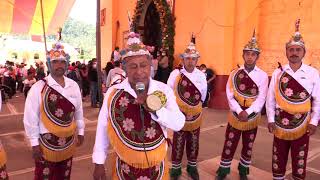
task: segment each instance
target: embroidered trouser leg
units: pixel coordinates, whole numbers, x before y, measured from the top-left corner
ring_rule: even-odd
[[[184,148],[186,139],[186,132],[181,130],[182,131],[174,132],[173,137],[172,154],[171,153],[172,159],[172,168],[175,169],[181,168],[181,163],[183,155]]]
[[[286,166],[288,159],[288,155],[290,148],[291,150],[292,166],[292,174],[293,178],[298,180],[303,179],[305,179],[306,175],[306,162],[308,154],[309,142],[309,136],[305,134],[305,135],[300,138],[296,140],[288,141],[290,140],[283,140],[276,137],[274,137],[273,148],[272,167],[273,175],[273,179],[277,180],[281,180],[284,179],[286,171]]]
[[[0,168],[0,180],[8,180],[9,179],[6,169],[6,165],[5,165],[1,167]]]
[[[251,163],[252,150],[253,146],[256,136],[257,132],[257,128],[254,129],[246,131],[242,131],[242,148],[240,160],[238,168],[239,169],[239,173],[242,174],[246,175],[249,174],[249,167]]]
[[[35,164],[35,176],[34,180],[68,180],[70,179],[72,163],[72,158],[69,158],[69,159],[59,162],[51,162],[47,161],[41,162],[36,161]]]
[[[191,166],[195,167],[196,166],[199,149],[199,142],[200,130],[200,126],[198,129],[191,131],[184,132],[186,133],[186,152],[188,161],[188,165]]]
[[[219,168],[217,172],[218,175],[223,176],[230,173],[230,169],[231,163],[239,141],[240,139],[241,133],[242,135],[242,144],[243,144],[240,161],[238,169],[239,169],[240,174],[248,174],[249,172],[249,166],[251,163],[251,159],[253,144],[256,136],[257,130],[257,128],[250,130],[246,131],[242,131],[234,128],[229,124],[228,124],[225,135],[225,141],[223,151],[221,157],[220,167]]]

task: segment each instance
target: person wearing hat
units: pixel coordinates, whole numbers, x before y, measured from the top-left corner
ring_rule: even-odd
[[[113,168],[113,174],[111,179],[169,179],[169,170],[166,158],[168,146],[166,141],[168,128],[178,132],[184,125],[185,118],[175,101],[176,98],[172,90],[165,84],[154,80],[150,77],[152,61],[150,53],[142,43],[138,34],[130,32],[122,62],[127,75],[127,78],[119,84],[112,86],[107,90],[101,110],[99,114],[94,148],[92,157],[95,168],[93,175],[95,180],[106,179],[104,164],[107,157],[109,142],[116,153],[116,157]]]
[[[64,50],[59,37],[59,41],[53,45],[52,49],[47,54],[47,65],[50,72],[48,76],[34,84],[29,91],[25,104],[24,117],[23,121],[26,135],[29,140],[32,147],[32,155],[35,161],[35,180],[40,180],[47,179],[51,180],[64,179],[70,179],[72,163],[72,158],[74,154],[76,146],[82,145],[84,140],[84,126],[82,100],[80,90],[78,84],[72,80],[64,76],[67,69],[70,57]]]
[[[186,145],[186,150],[188,162],[187,169],[188,174],[190,175],[192,179],[199,179],[199,176],[197,168],[197,159],[199,148],[199,141],[200,129],[202,118],[202,104],[205,100],[207,92],[207,83],[206,79],[205,74],[196,68],[197,63],[200,56],[198,51],[196,49],[194,41],[192,41],[182,55],[183,61],[183,69],[175,69],[170,75],[167,83],[174,91],[177,98],[177,103],[180,109],[186,117],[186,122],[182,130],[174,132],[173,139],[172,154],[172,166],[170,174],[173,179],[177,179],[181,174],[181,163],[183,155],[184,147]]]
[[[298,19],[295,24],[296,28],[295,33],[285,47],[286,49],[286,56],[289,62],[290,63],[282,67],[279,62],[279,68],[273,72],[266,101],[266,108],[268,119],[268,124],[269,132],[274,134],[272,153],[272,165],[273,179],[281,180],[285,178],[289,150],[292,158],[292,175],[293,179],[305,179],[310,135],[314,135],[320,116],[320,91],[319,72],[314,68],[303,63],[304,58],[306,51],[304,42],[299,30],[300,20]]]
[[[8,174],[6,168],[6,163],[7,159],[5,151],[2,145],[1,140],[0,141],[0,180],[8,180]],[[0,113],[1,111],[2,105],[2,101],[1,88],[0,90]]]
[[[225,134],[225,140],[219,168],[216,173],[217,175],[216,179],[220,180],[224,179],[230,172],[230,167],[241,136],[242,136],[242,149],[240,159],[238,166],[239,174],[241,180],[246,180],[249,173],[249,167],[251,163],[251,158],[253,149],[253,145],[256,137],[258,125],[261,118],[261,111],[265,103],[268,87],[268,75],[262,70],[256,66],[256,63],[259,58],[260,52],[254,31],[252,38],[244,47],[242,55],[244,61],[244,65],[239,67],[231,72],[226,87],[227,98],[230,110],[228,117],[228,123]]]

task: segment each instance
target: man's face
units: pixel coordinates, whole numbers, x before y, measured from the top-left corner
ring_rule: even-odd
[[[289,47],[286,50],[286,55],[290,63],[300,63],[305,54],[305,49],[302,47],[297,45],[293,45]]]
[[[188,72],[192,72],[196,66],[197,62],[198,62],[198,58],[192,57],[185,57],[187,58],[183,58],[183,63],[184,67]]]
[[[244,51],[243,54],[243,58],[245,62],[245,64],[250,65],[255,65],[257,60],[258,60],[258,56],[257,52],[253,51]]]
[[[125,68],[129,82],[129,83],[134,85],[138,82],[143,82],[146,86],[149,82],[149,81],[151,70],[151,63],[147,56],[145,55],[141,55],[143,56],[137,56],[129,57],[125,58]]]
[[[55,76],[59,77],[63,76],[66,71],[67,63],[66,61],[58,60],[52,60],[50,64],[51,64],[51,66],[50,73],[51,73]]]

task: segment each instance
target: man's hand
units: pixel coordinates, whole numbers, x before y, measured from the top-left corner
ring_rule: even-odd
[[[93,175],[94,180],[106,180],[106,178],[105,169],[103,164],[95,164],[95,167]]]
[[[311,135],[315,134],[316,130],[317,127],[315,125],[309,124],[308,123],[307,131],[307,135],[309,136],[313,136]]]
[[[239,116],[238,116],[240,121],[248,121],[248,115],[246,111],[241,111],[243,112],[240,112]]]
[[[35,146],[32,146],[32,156],[34,160],[35,158],[35,161],[40,162],[41,162],[45,159],[43,159],[43,155],[39,145]]]
[[[268,129],[270,133],[274,133],[275,129],[275,123],[274,122],[272,123],[268,123]]]
[[[84,136],[82,135],[78,135],[77,138],[77,142],[76,146],[78,147],[82,145],[84,141]]]

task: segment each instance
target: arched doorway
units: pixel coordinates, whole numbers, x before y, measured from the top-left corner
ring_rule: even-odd
[[[156,8],[156,7],[152,0],[148,8],[147,9],[145,16],[143,34],[143,42],[145,45],[154,46],[155,48],[155,52],[153,53],[154,57],[156,56],[156,52],[160,50],[162,46],[162,42],[161,41],[162,37],[161,30],[160,17],[159,13]]]
[[[167,1],[161,0],[138,0],[137,3],[133,20],[134,30],[139,33],[142,37],[143,42],[147,45],[151,45],[155,46],[158,50],[162,49],[168,54],[170,62],[170,68],[173,64],[174,46],[175,25],[174,24],[175,19],[172,14],[171,9]]]

